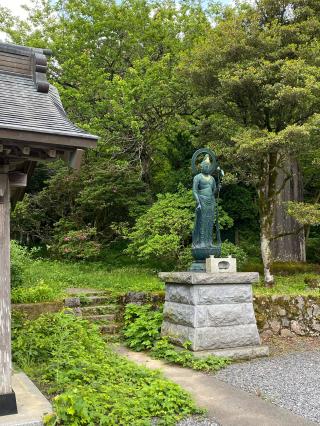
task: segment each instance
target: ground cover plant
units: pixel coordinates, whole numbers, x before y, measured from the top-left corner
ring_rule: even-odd
[[[14,360],[40,387],[53,400],[54,414],[45,418],[45,425],[66,425],[70,426],[87,425],[151,425],[152,418],[156,418],[159,425],[172,425],[180,419],[188,415],[200,413],[188,394],[177,385],[164,379],[158,371],[151,371],[136,365],[114,353],[105,343],[99,333],[98,328],[88,322],[64,313],[44,315],[33,321],[23,321],[21,317],[14,320],[13,341],[13,350]]]
[[[319,274],[311,273],[300,273],[302,274],[297,274],[285,276],[281,275],[277,276],[276,284],[271,288],[266,288],[261,280],[258,284],[253,286],[253,290],[255,295],[259,296],[260,295],[281,295],[296,296],[300,295],[305,296],[309,295],[312,296],[320,296],[320,287],[316,288],[312,288],[309,283],[311,279],[311,281],[315,280],[315,281],[319,280]]]
[[[199,359],[192,354],[188,349],[190,342],[185,342],[184,349],[182,348],[177,350],[173,344],[171,344],[167,338],[161,338],[160,330],[163,319],[162,308],[153,309],[151,305],[147,305],[141,306],[133,304],[127,304],[124,315],[124,329],[123,334],[127,345],[132,349],[136,351],[150,350],[151,356],[158,359],[163,359],[171,363],[176,364],[196,370],[200,370],[208,372],[212,371],[216,371],[228,365],[231,362],[226,358],[214,356],[209,356]]]
[[[25,278],[25,271],[27,267],[31,261],[29,253],[27,249],[23,247],[13,240],[10,247],[11,253],[11,283],[13,288],[17,287],[22,284]]]
[[[15,272],[12,293],[12,303],[30,303],[48,301],[62,300],[65,296],[65,289],[71,287],[81,288],[88,287],[105,290],[115,296],[122,294],[129,291],[160,291],[164,290],[164,285],[157,277],[155,271],[142,265],[129,265],[118,263],[112,259],[108,261],[92,262],[68,262],[46,259],[32,259],[26,250],[14,243],[13,262],[14,274]],[[16,252],[25,256],[25,260],[23,263],[17,260]],[[119,253],[120,258],[123,255]]]

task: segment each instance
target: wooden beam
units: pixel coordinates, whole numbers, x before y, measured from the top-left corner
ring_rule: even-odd
[[[78,137],[75,133],[65,134],[59,134],[58,132],[54,133],[49,131],[45,132],[38,132],[34,129],[30,129],[30,132],[22,129],[18,129],[0,128],[0,139],[5,139],[7,144],[10,140],[37,143],[43,146],[48,145],[53,148],[56,146],[61,146],[79,148],[95,148],[97,143],[97,137],[90,136],[86,137],[87,136],[81,137],[80,133]]]
[[[0,320],[1,318],[0,327],[0,395],[12,394],[11,375],[11,311],[10,288],[10,192],[9,181],[7,171],[2,167],[0,170],[0,193],[2,194],[0,200]]]
[[[26,156],[30,155],[30,147],[28,146],[24,146],[22,149],[22,153],[25,155],[28,155]]]
[[[6,187],[6,183],[7,175],[2,173],[1,175],[0,173],[0,203],[3,203],[4,196],[5,196]]]
[[[75,151],[71,153],[70,160],[70,165],[73,169],[78,170],[80,169],[84,153],[84,150],[80,149],[76,149]]]
[[[23,188],[27,186],[27,174],[20,172],[11,172],[10,174],[9,172],[9,177],[10,187],[19,188]]]
[[[56,158],[57,154],[56,150],[54,149],[50,149],[47,153],[50,158]]]

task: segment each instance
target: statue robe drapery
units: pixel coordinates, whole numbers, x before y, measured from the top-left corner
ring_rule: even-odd
[[[215,200],[216,184],[215,180],[212,176],[208,179],[201,173],[194,177],[193,188],[193,195],[198,204],[196,211],[195,221],[192,238],[192,248],[205,247],[213,247],[213,230],[215,219]],[[200,204],[201,208],[198,208]]]

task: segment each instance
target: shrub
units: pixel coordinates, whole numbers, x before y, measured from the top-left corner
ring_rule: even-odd
[[[124,335],[128,346],[136,351],[140,351],[152,348],[156,340],[160,339],[160,330],[163,318],[162,312],[156,311],[152,311],[150,305],[139,306],[134,304],[128,304],[125,310],[124,319],[125,323],[124,328]]]
[[[49,301],[59,300],[62,295],[61,291],[47,285],[41,280],[36,286],[30,287],[21,287],[13,289],[11,296],[12,303],[36,303],[40,302]]]
[[[168,342],[168,338],[161,338],[160,332],[163,316],[159,311],[153,310],[151,305],[145,305],[141,306],[132,304],[127,304],[125,311],[125,322],[124,335],[128,346],[136,351],[151,350],[151,355],[158,359],[163,359],[169,362],[191,368],[196,370],[211,371],[219,370],[230,363],[229,359],[213,356],[208,356],[200,359],[196,357],[189,351],[185,349],[176,349],[175,346]],[[185,348],[188,348],[190,342],[185,342]]]
[[[30,264],[31,260],[30,255],[27,249],[18,244],[16,241],[12,240],[11,243],[11,286],[14,288],[18,287],[22,285],[24,280],[26,267]]]
[[[150,425],[152,418],[157,418],[159,425],[172,425],[185,416],[199,412],[187,392],[183,391],[179,386],[164,379],[158,371],[151,371],[137,365],[115,354],[105,343],[101,337],[97,326],[73,316],[62,313],[44,315],[33,321],[27,321],[22,329],[13,330],[13,353],[15,362],[35,380],[46,389],[46,393],[53,395],[54,414],[45,418],[46,425],[106,425]]]
[[[244,264],[247,259],[247,255],[245,251],[240,247],[228,241],[226,241],[222,243],[221,257],[226,257],[230,255],[231,255],[237,259],[238,266],[240,266]]]
[[[57,257],[66,259],[71,260],[93,260],[97,258],[100,254],[101,250],[101,244],[96,241],[97,233],[95,228],[89,227],[79,230],[70,230],[62,234],[58,233],[57,241],[50,249]]]
[[[316,263],[320,264],[320,238],[318,237],[309,237],[307,241],[307,258],[308,262]]]

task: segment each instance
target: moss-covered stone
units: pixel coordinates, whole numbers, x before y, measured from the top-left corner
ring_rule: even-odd
[[[274,334],[279,334],[283,336],[291,336],[293,332],[295,335],[320,336],[320,297],[302,296],[254,296],[254,307],[256,315],[257,323],[259,330],[265,332],[269,330]],[[281,330],[287,330],[290,332],[284,332]]]

